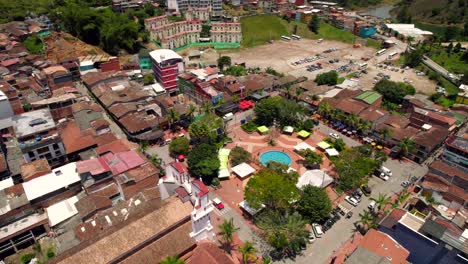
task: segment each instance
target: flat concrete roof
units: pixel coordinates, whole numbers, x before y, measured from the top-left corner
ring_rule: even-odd
[[[182,61],[182,57],[174,51],[169,49],[158,49],[160,50],[155,50],[150,52],[149,54],[152,59],[153,59],[158,63],[160,63],[167,60],[174,59],[181,59]]]
[[[56,127],[56,125],[53,119],[49,109],[41,109],[33,111],[24,113],[13,117],[13,125],[15,132],[16,136],[19,138],[25,137],[49,130]]]

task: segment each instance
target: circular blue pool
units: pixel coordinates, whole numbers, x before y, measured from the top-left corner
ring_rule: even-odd
[[[268,162],[273,161],[277,162],[290,166],[292,161],[290,156],[287,154],[283,152],[279,151],[269,151],[262,153],[259,158],[263,166],[267,166]]]

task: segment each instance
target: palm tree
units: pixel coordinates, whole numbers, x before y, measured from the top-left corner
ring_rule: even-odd
[[[149,142],[147,141],[141,141],[139,145],[139,148],[140,152],[144,153],[149,147]]]
[[[398,145],[400,148],[400,155],[403,156],[407,155],[408,154],[414,150],[415,146],[415,144],[413,140],[409,138],[404,138],[403,140],[398,143]]]
[[[271,258],[267,256],[264,256],[263,259],[263,264],[271,264]]]
[[[299,98],[304,91],[302,87],[298,87],[295,89],[296,101],[300,100],[299,99]]]
[[[358,116],[352,113],[353,114],[349,114],[345,119],[348,124],[349,125],[353,127],[357,127],[355,126],[359,123],[359,119]]]
[[[392,132],[389,128],[383,128],[380,132],[380,134],[381,138],[384,143],[386,142],[387,138],[391,136]]]
[[[375,217],[368,211],[364,211],[364,212],[359,214],[360,218],[357,222],[362,224],[365,231],[366,230],[367,230],[374,227],[375,225]]]
[[[370,130],[372,126],[371,125],[369,121],[365,120],[361,120],[357,125],[357,130],[361,132],[362,134],[366,134],[366,132]]]
[[[195,105],[191,104],[188,107],[187,111],[186,112],[186,116],[190,118],[191,122],[194,118],[194,116],[196,109],[197,111],[197,107]]]
[[[321,102],[319,105],[318,109],[318,113],[323,116],[327,116],[329,115],[331,110],[331,106],[326,102]]]
[[[223,240],[226,252],[230,253],[230,245],[233,241],[233,234],[240,229],[235,227],[233,222],[233,218],[232,218],[228,220],[225,219],[223,223],[219,227],[221,231],[220,232],[221,235]]]
[[[252,256],[254,256],[257,251],[257,250],[250,241],[247,241],[244,245],[243,247],[239,247],[238,251],[242,253],[243,264],[247,264],[248,263],[248,259]]]
[[[178,121],[180,119],[180,115],[175,109],[171,108],[167,113],[167,119],[169,123],[169,127],[172,129],[174,123]]]
[[[390,197],[380,192],[378,198],[371,198],[371,200],[375,201],[377,205],[377,207],[379,211],[385,207],[386,205],[390,203]]]
[[[208,102],[208,103],[203,104],[202,108],[202,112],[206,114],[213,113],[214,109],[213,105],[212,104]]]
[[[159,263],[162,264],[186,264],[184,263],[186,262],[181,259],[177,257],[179,256],[170,256],[168,257]]]
[[[291,93],[291,85],[287,85],[285,86],[286,94],[287,98],[290,99]]]

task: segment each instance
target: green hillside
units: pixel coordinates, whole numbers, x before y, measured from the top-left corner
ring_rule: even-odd
[[[271,39],[279,39],[283,35],[289,35],[287,26],[287,22],[283,20],[279,17],[275,15],[264,15],[258,16],[245,17],[241,19],[241,24],[243,37],[242,44],[243,47],[251,47],[259,45],[264,44]]]

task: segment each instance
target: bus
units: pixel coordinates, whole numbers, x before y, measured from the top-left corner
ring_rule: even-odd
[[[361,63],[363,64],[359,64],[359,70],[363,70],[367,69],[368,64],[366,63]]]
[[[378,56],[382,55],[383,54],[387,51],[386,49],[382,49],[380,50],[375,54]]]
[[[302,38],[300,36],[292,34],[291,37],[294,39],[299,40]]]
[[[393,52],[389,54],[387,58],[390,59],[397,55],[399,53],[395,52]]]
[[[289,37],[285,36],[281,36],[281,39],[286,41],[290,41],[292,39]]]

